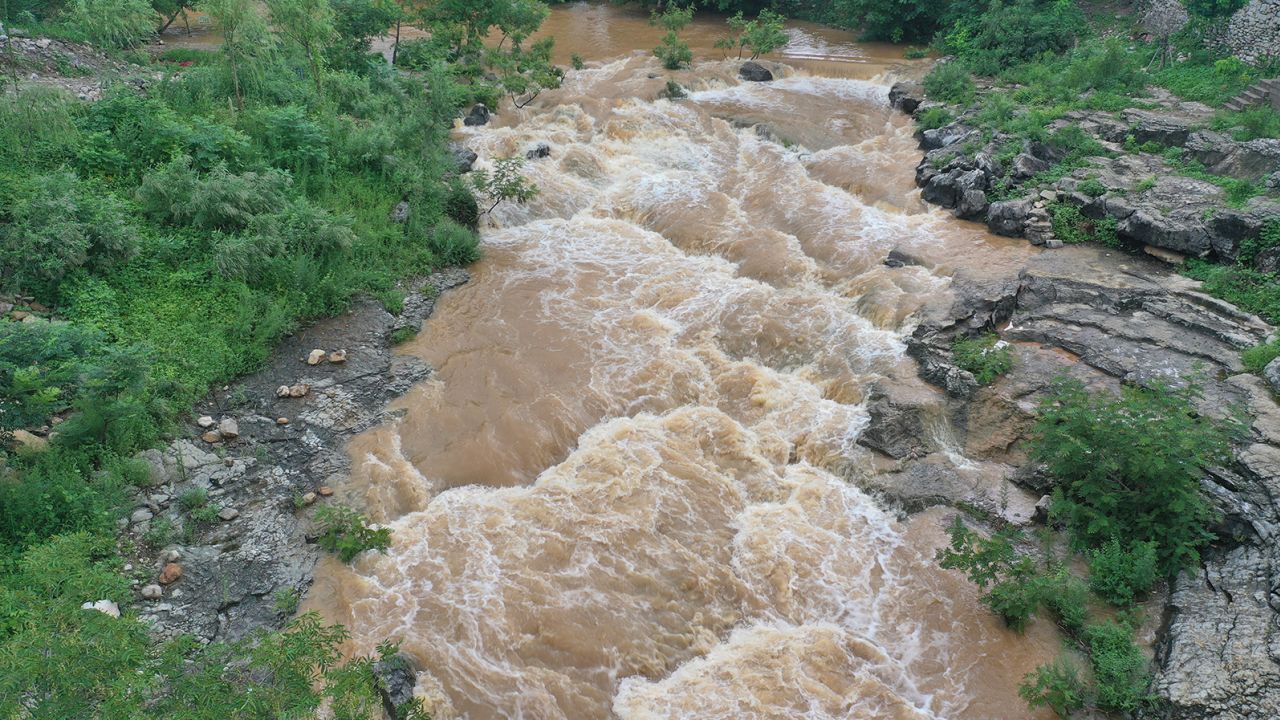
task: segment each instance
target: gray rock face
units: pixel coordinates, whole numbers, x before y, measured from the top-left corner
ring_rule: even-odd
[[[1274,393],[1280,394],[1280,358],[1276,358],[1264,368],[1264,376]]]
[[[888,97],[891,107],[907,114],[913,114],[924,100],[924,89],[920,84],[912,82],[897,82],[890,89]]]
[[[739,77],[744,80],[750,82],[766,82],[774,80],[772,72],[760,64],[754,61],[748,61],[741,66],[739,70]]]
[[[990,204],[984,191],[976,189],[970,189],[964,191],[959,198],[953,214],[960,218],[973,220],[985,217]]]
[[[1221,133],[1201,129],[1191,135],[1185,145],[1190,156],[1205,165],[1208,171],[1214,174],[1256,181],[1265,178],[1280,170],[1280,140],[1268,138],[1239,142]]]
[[[1121,112],[1121,119],[1131,126],[1130,132],[1137,143],[1155,142],[1166,147],[1183,146],[1197,126],[1190,120],[1155,111],[1135,109],[1129,109]]]
[[[973,133],[972,129],[960,124],[955,124],[939,128],[926,130],[921,133],[921,146],[927,150],[937,149],[949,146],[966,139]]]
[[[994,202],[990,205],[987,218],[989,228],[995,233],[1006,236],[1017,237],[1022,235],[1026,226],[1027,220],[1034,204],[1033,198],[1027,198]]]
[[[1022,153],[1015,157],[1011,164],[1010,175],[1017,180],[1026,180],[1046,170],[1050,167],[1049,163],[1030,154],[1026,153]]]

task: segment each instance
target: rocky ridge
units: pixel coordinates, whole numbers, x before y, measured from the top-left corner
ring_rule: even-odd
[[[957,217],[986,223],[995,234],[1027,238],[1034,244],[1060,248],[1062,240],[1054,236],[1049,209],[1058,204],[1072,205],[1093,223],[1109,223],[1117,240],[1174,263],[1193,256],[1234,262],[1243,244],[1257,239],[1268,222],[1280,219],[1280,139],[1240,141],[1206,127],[1214,112],[1205,105],[1158,96],[1162,110],[1128,109],[1116,114],[1097,111],[1074,111],[1048,126],[1049,133],[1076,127],[1109,153],[1087,158],[1088,165],[1049,181],[1043,174],[1066,157],[1067,150],[1050,142],[1028,142],[998,133],[988,134],[976,128],[972,109],[945,126],[918,133],[925,154],[915,171],[924,201],[950,209]],[[1166,150],[1179,148],[1180,162],[1197,162],[1207,173],[1262,184],[1270,191],[1233,207],[1227,191],[1215,183],[1182,174]],[[896,108],[918,114],[930,107],[919,87],[900,83],[891,93]]]

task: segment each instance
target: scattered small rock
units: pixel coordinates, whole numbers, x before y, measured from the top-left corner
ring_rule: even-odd
[[[526,152],[526,159],[533,160],[540,159],[549,157],[551,153],[551,148],[549,144],[545,143],[539,143],[532,149]]]
[[[141,590],[141,597],[148,600],[157,600],[163,597],[163,588],[158,584],[152,584],[145,585]]]
[[[212,430],[202,434],[201,439],[210,444],[215,444],[221,441],[222,437],[221,433],[215,430]]]
[[[240,515],[239,511],[233,508],[227,507],[221,510],[218,514],[219,518],[224,521],[231,521],[235,519]]]
[[[326,351],[322,349],[313,349],[309,354],[306,361],[308,365],[317,365],[322,362],[323,362],[326,356]]]
[[[391,221],[395,223],[402,224],[408,220],[410,213],[410,204],[406,201],[401,201],[393,208],[389,216]]]
[[[204,429],[210,429],[214,427],[216,421],[210,416],[201,416],[197,421],[198,426]]]
[[[334,490],[329,486],[320,486],[316,491],[320,496],[327,497],[334,495]]]
[[[305,505],[310,505],[316,503],[317,496],[315,492],[308,492],[302,496],[302,500]]]
[[[23,321],[32,315],[31,313],[26,311],[22,311],[13,311],[10,316],[14,321]]]
[[[175,562],[169,562],[164,567],[160,573],[158,579],[159,584],[164,585],[169,585],[179,580],[183,574],[183,568]]]
[[[160,557],[161,563],[171,563],[179,561],[181,558],[181,554],[178,550],[170,548],[161,553]]]
[[[286,417],[280,417],[276,419],[276,424],[279,426],[285,426],[290,424],[290,419]]]
[[[288,397],[295,398],[300,398],[306,396],[310,390],[310,386],[306,384],[300,383],[287,387],[287,393]]]
[[[276,393],[277,397],[281,398],[285,398],[290,397],[290,387],[286,385],[282,385],[277,388]]]
[[[138,508],[130,515],[130,522],[133,524],[138,524],[149,521],[154,517],[153,513],[147,508]]]
[[[238,423],[234,419],[226,418],[219,422],[218,431],[224,439],[230,440],[239,437]]]
[[[26,430],[19,429],[12,432],[12,436],[18,447],[27,452],[40,452],[46,450],[48,446],[48,441]]]
[[[344,349],[339,349],[328,354],[328,361],[333,364],[341,364],[346,362],[347,358],[347,351]]]

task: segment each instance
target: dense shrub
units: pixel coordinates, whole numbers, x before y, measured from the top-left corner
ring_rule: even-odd
[[[1151,589],[1158,577],[1156,544],[1152,542],[1138,542],[1124,545],[1116,538],[1088,554],[1090,574],[1089,583],[1093,591],[1113,605],[1124,608]]]
[[[988,385],[1000,376],[1012,369],[1013,363],[1012,349],[993,332],[971,338],[957,338],[952,347],[954,361],[958,367],[971,373],[980,385]]]
[[[1210,294],[1223,299],[1248,312],[1256,314],[1271,323],[1280,322],[1280,279],[1274,274],[1260,272],[1246,267],[1221,265],[1193,259],[1187,263],[1186,275],[1204,282],[1203,289]]]
[[[936,42],[947,53],[956,55],[970,68],[979,74],[994,75],[1011,66],[1048,54],[1059,54],[1074,46],[1078,38],[1088,33],[1085,17],[1074,2],[1058,2],[1050,0],[998,0],[990,6],[979,5],[967,6],[957,4],[958,17],[944,32]]]
[[[1014,630],[1020,632],[1025,629],[1041,601],[1042,584],[1033,560],[1016,552],[1013,547],[1014,533],[1005,529],[986,539],[970,529],[957,517],[949,529],[950,545],[937,552],[940,567],[964,571],[970,580],[983,589],[991,588],[982,596],[981,601],[997,614]]]
[[[114,197],[68,171],[60,171],[49,174],[31,176],[0,191],[5,207],[0,207],[0,287],[35,293],[47,299],[56,299],[59,284],[65,275],[83,267],[102,271],[130,257],[138,248],[138,233],[130,220],[130,209]]]
[[[1087,627],[1085,636],[1097,689],[1097,706],[1106,711],[1129,713],[1139,710],[1147,701],[1146,688],[1150,679],[1146,671],[1147,659],[1132,640],[1132,630],[1124,625],[1110,622]]]
[[[969,70],[962,63],[952,62],[937,64],[924,79],[922,84],[929,99],[940,102],[960,104],[969,102],[974,97],[975,89]]]
[[[949,0],[834,0],[834,14],[842,23],[863,29],[865,38],[871,40],[887,40],[891,42],[916,42],[930,39],[942,26],[947,9],[950,4]]]
[[[1049,207],[1055,237],[1067,244],[1077,244],[1087,242],[1097,242],[1109,247],[1117,248],[1121,245],[1118,233],[1118,226],[1114,218],[1107,216],[1100,219],[1095,219],[1085,216],[1076,205],[1059,202]],[[1096,191],[1100,188],[1104,194],[1106,189],[1099,184],[1095,187],[1087,187],[1087,181],[1081,184],[1082,193],[1090,194],[1090,190]]]
[[[1059,660],[1054,663],[1040,666],[1024,677],[1018,693],[1032,708],[1047,707],[1061,718],[1067,718],[1085,706],[1087,692],[1076,667],[1069,660]]]
[[[372,549],[383,553],[390,545],[390,529],[373,525],[362,515],[353,509],[338,505],[325,505],[316,512],[316,522],[319,534],[318,542],[323,549],[338,556],[344,562],[350,562],[361,553]]]
[[[935,129],[943,127],[950,124],[954,121],[954,117],[951,112],[944,107],[938,106],[928,108],[921,112],[916,117],[916,122],[918,127],[923,130]]]
[[[1106,393],[1090,394],[1076,381],[1061,381],[1042,405],[1030,447],[1032,458],[1043,463],[1058,482],[1052,512],[1066,521],[1079,545],[1097,549],[1116,539],[1128,543],[1153,543],[1157,551],[1160,573],[1173,574],[1199,560],[1198,548],[1211,537],[1206,529],[1213,514],[1198,487],[1204,468],[1229,461],[1232,425],[1199,415],[1192,402],[1197,396],[1195,385],[1178,390],[1161,386],[1150,389],[1126,386],[1119,397]]]

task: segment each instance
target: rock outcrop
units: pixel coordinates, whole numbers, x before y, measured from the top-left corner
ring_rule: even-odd
[[[768,82],[774,79],[773,73],[758,62],[752,61],[748,61],[741,66],[739,70],[739,77],[744,80],[750,82]]]
[[[1154,690],[1166,703],[1156,717],[1174,720],[1280,717],[1280,604],[1275,595],[1280,579],[1280,411],[1272,392],[1280,388],[1280,359],[1270,369],[1277,386],[1244,372],[1238,353],[1267,339],[1275,328],[1199,291],[1199,284],[1175,273],[1165,264],[1138,256],[1120,256],[1095,246],[1078,246],[1035,256],[1013,285],[957,276],[958,296],[946,311],[923,320],[911,339],[908,352],[919,361],[920,375],[947,393],[946,416],[957,444],[971,459],[1024,466],[1008,474],[1037,497],[1049,491],[1051,481],[1026,464],[1019,446],[1034,421],[1036,407],[1056,378],[1070,376],[1097,390],[1199,378],[1204,394],[1199,410],[1219,417],[1244,409],[1252,424],[1237,448],[1235,464],[1208,474],[1202,485],[1223,518],[1213,529],[1217,539],[1204,552],[1201,568],[1183,573],[1172,585],[1163,626],[1158,635]],[[966,374],[949,361],[950,338],[978,327],[1000,328],[1015,352],[1014,370],[986,388],[959,381]],[[938,468],[941,460],[926,458],[876,480],[891,495],[908,507],[955,502],[964,488],[955,485],[956,472]],[[885,450],[907,447],[892,441]]]

